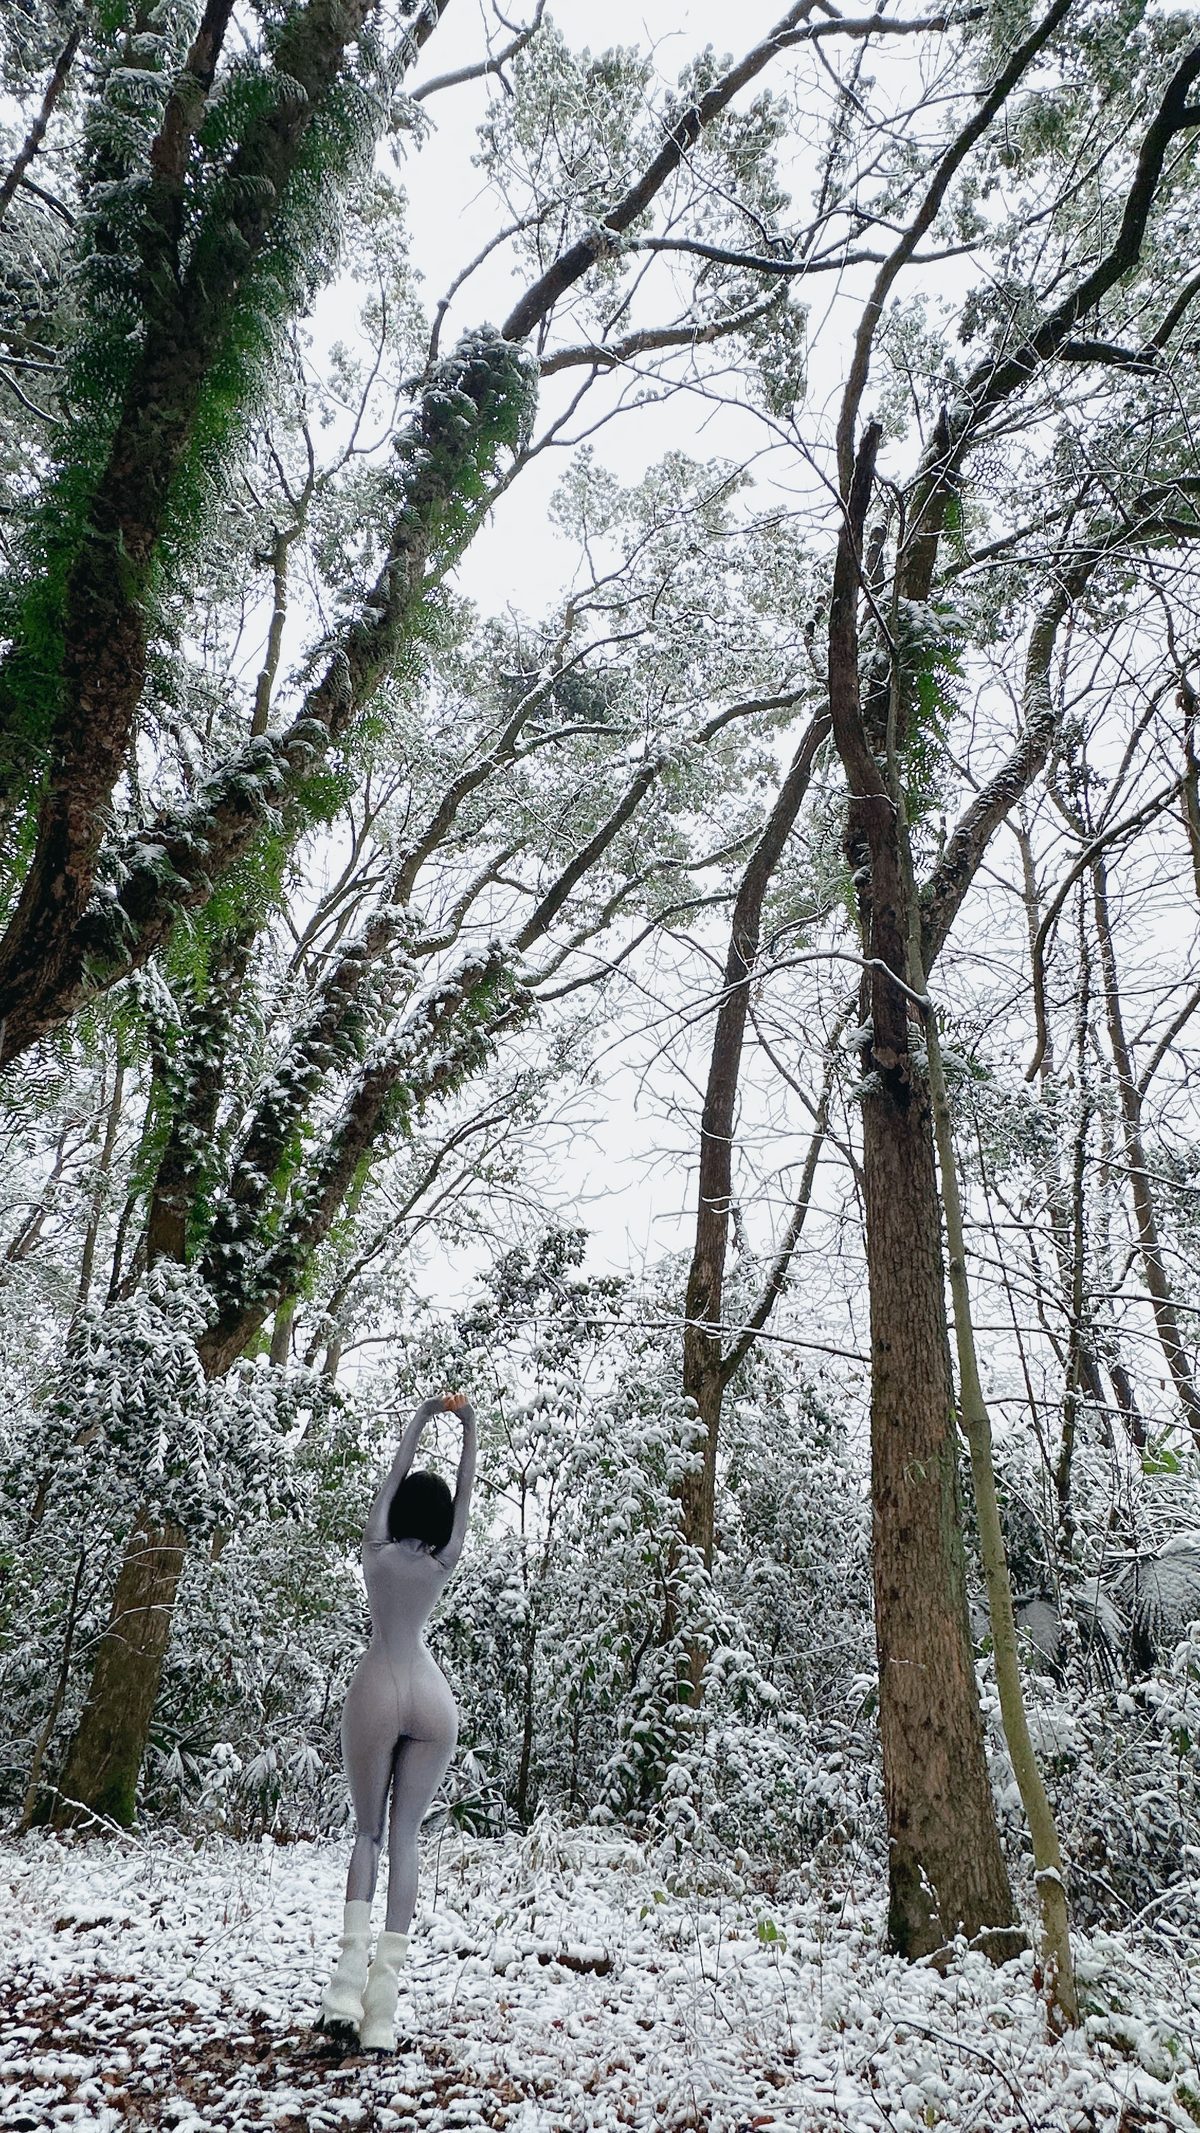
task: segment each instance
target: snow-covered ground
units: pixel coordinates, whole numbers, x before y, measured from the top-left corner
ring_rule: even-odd
[[[706,2129],[706,2133],[847,2128],[904,2133],[940,2125],[996,2133],[1111,2133],[1200,2125],[1200,1961],[1195,1942],[1091,1939],[1080,1950],[1090,2012],[1086,2031],[1063,2044],[1048,2044],[1027,1958],[999,1970],[964,1952],[945,1976],[883,1956],[873,1882],[764,1895],[715,1872],[670,1880],[662,1865],[619,1838],[538,1828],[527,1838],[484,1843],[449,1834],[430,1842],[395,2057],[341,2056],[312,2030],[339,1923],[344,1847],[148,1838],[65,1844],[41,1835],[1,1844],[0,2126],[35,2133],[62,2125],[93,2133],[147,2127],[329,2133],[335,2128],[506,2128],[515,2133],[598,2133],[609,2128]]]

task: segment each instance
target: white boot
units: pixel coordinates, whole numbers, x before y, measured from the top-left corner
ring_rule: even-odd
[[[408,1938],[407,1934],[384,1931],[379,1938],[368,1976],[359,2031],[360,2041],[365,2048],[391,2051],[395,2049],[395,2010],[398,1993],[399,1971],[407,1956]]]
[[[345,1904],[343,1929],[338,1960],[332,1977],[323,1997],[321,2018],[324,2025],[345,2024],[356,2027],[362,2018],[364,1991],[367,1983],[370,1940],[370,1904],[365,1901],[350,1901]]]

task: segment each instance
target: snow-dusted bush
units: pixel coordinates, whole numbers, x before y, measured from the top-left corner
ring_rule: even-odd
[[[339,1403],[316,1412],[295,1454],[294,1481],[297,1500],[290,1515],[252,1522],[188,1559],[144,1779],[146,1806],[190,1823],[226,1829],[235,1834],[307,1834],[342,1823],[346,1809],[338,1748],[338,1720],[348,1678],[370,1628],[356,1555],[371,1478],[354,1412]]]
[[[677,1268],[644,1289],[586,1282],[575,1270],[581,1239],[556,1243],[550,1261],[509,1264],[505,1294],[456,1329],[459,1355],[479,1341],[494,1379],[483,1459],[492,1520],[477,1537],[447,1607],[439,1646],[465,1706],[465,1732],[523,1820],[542,1807],[659,1830],[692,1847],[745,1848],[762,1858],[805,1859],[825,1835],[860,1827],[873,1782],[874,1748],[865,1727],[847,1756],[854,1688],[869,1649],[862,1494],[842,1435],[802,1379],[764,1354],[751,1359],[729,1400],[718,1486],[719,1550],[711,1579],[681,1541],[677,1487],[695,1453],[696,1425],[678,1390]],[[689,1683],[702,1665],[705,1694],[694,1708]]]
[[[8,1421],[7,1455],[0,1473],[0,1691],[9,1717],[9,1760],[0,1773],[0,1798],[19,1802],[34,1759],[43,1754],[50,1772],[79,1714],[91,1654],[105,1624],[122,1549],[141,1518],[177,1524],[191,1540],[188,1583],[198,1590],[218,1585],[231,1537],[254,1531],[259,1549],[280,1521],[294,1531],[315,1511],[321,1483],[300,1452],[311,1430],[318,1435],[329,1405],[328,1388],[309,1371],[276,1371],[264,1362],[245,1362],[218,1382],[206,1382],[194,1341],[205,1320],[202,1298],[185,1270],[163,1263],[125,1299],[80,1313],[68,1332],[59,1368],[48,1372],[45,1397]],[[191,1666],[208,1711],[217,1703],[232,1666],[253,1664],[254,1641],[217,1618],[202,1650],[189,1654],[186,1638],[172,1646],[169,1690],[157,1715],[150,1776],[168,1744],[180,1754],[194,1721],[191,1710],[179,1711],[175,1680]]]
[[[1164,1906],[1181,1907],[1180,1916],[1194,1916],[1200,1893],[1200,1637],[1182,1641],[1143,1678],[1082,1692],[1065,1715],[1050,1767],[1079,1923],[1123,1923]]]
[[[1006,1456],[1006,1490],[1020,1537],[1017,1559],[1026,1587],[1017,1611],[1022,1628],[1032,1731],[1055,1805],[1068,1868],[1075,1916],[1080,1924],[1124,1924],[1151,1908],[1194,1910],[1200,1870],[1200,1556],[1200,1461],[1194,1453],[1116,1446],[1086,1428],[1075,1452],[1076,1543],[1073,1561],[1056,1562],[1052,1533],[1033,1517],[1039,1478],[1030,1455],[1011,1445]],[[1019,1845],[1024,1835],[998,1724],[994,1724],[994,1764],[1011,1837]]]
[[[474,1393],[482,1439],[479,1492],[467,1554],[430,1633],[461,1705],[461,1744],[446,1794],[454,1817],[481,1830],[552,1813],[629,1824],[682,1845],[792,1863],[873,1826],[874,1748],[858,1685],[869,1662],[864,1500],[840,1431],[803,1380],[766,1356],[751,1362],[730,1399],[719,1495],[720,1551],[711,1580],[679,1539],[677,1487],[694,1455],[696,1425],[679,1393],[671,1268],[657,1292],[581,1276],[582,1238],[553,1233],[537,1251],[501,1258],[469,1311],[414,1335],[400,1371],[311,1422],[295,1458],[293,1515],[248,1522],[217,1549],[193,1554],[179,1605],[147,1777],[147,1803],[240,1832],[326,1829],[347,1811],[337,1738],[341,1697],[368,1630],[356,1550],[369,1495],[409,1404],[432,1385],[465,1381]],[[456,1425],[446,1423],[430,1453],[453,1471]],[[697,1712],[688,1696],[694,1654],[703,1654],[706,1692]]]

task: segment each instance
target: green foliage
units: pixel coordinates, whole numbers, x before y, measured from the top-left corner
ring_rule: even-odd
[[[745,330],[744,341],[767,413],[783,420],[795,420],[803,407],[808,383],[808,309],[785,288],[780,300]]]
[[[145,316],[140,245],[149,194],[143,171],[175,70],[186,49],[187,9],[170,5],[159,12],[154,29],[110,43],[99,62],[85,112],[81,150],[83,182],[71,272],[59,286],[57,301],[65,365],[61,396],[71,421],[58,432],[56,458],[45,492],[23,535],[23,571],[6,575],[0,600],[0,637],[11,641],[0,671],[0,730],[4,734],[0,784],[9,790],[24,780],[45,744],[58,710],[67,582],[84,542],[95,535],[89,521],[92,501],[138,356]]]
[[[159,582],[176,587],[198,545],[208,536],[232,479],[243,467],[250,435],[268,400],[287,338],[309,309],[318,288],[330,280],[339,260],[348,194],[368,180],[381,112],[367,85],[350,67],[323,100],[304,136],[265,240],[239,280],[235,298],[226,308],[190,428],[188,451],[174,478],[169,516],[158,558]],[[239,178],[230,167],[241,141],[288,96],[288,85],[247,60],[234,69],[220,99],[208,106],[200,143],[207,153],[191,272],[197,282],[221,273],[221,256],[230,242],[230,198],[260,185],[271,198],[270,181]]]
[[[163,205],[147,173],[148,151],[186,46],[189,11],[158,10],[153,34],[141,31],[111,55],[89,107],[84,208],[80,218],[65,392],[72,419],[52,481],[28,533],[24,577],[7,589],[0,630],[12,640],[0,677],[7,755],[0,777],[18,783],[36,768],[52,729],[61,691],[67,590],[87,545],[113,536],[93,523],[93,504],[122,418],[182,425],[185,441],[150,551],[138,561],[115,550],[108,561],[152,626],[165,596],[176,603],[189,569],[208,540],[269,389],[284,340],[336,265],[347,193],[369,173],[376,132],[388,110],[367,58],[346,65],[303,131],[278,201],[273,179],[252,174],[257,144],[296,85],[256,57],[236,60],[206,110],[170,264],[161,258]],[[173,378],[153,380],[162,406],[131,409],[128,398],[147,339],[165,323],[183,340],[200,338],[204,358],[198,384],[184,362]],[[260,208],[271,215],[266,239],[252,253],[238,223]]]
[[[513,95],[493,100],[481,130],[480,162],[517,216],[526,212],[533,196],[542,210],[540,231],[522,239],[522,252],[531,262],[539,258],[548,233],[559,246],[600,217],[628,187],[642,160],[650,67],[645,55],[633,48],[613,47],[596,55],[586,48],[572,52],[558,26],[550,21],[517,57],[511,69]]]
[[[456,560],[476,524],[502,451],[517,452],[528,441],[536,404],[537,367],[528,351],[505,341],[492,329],[484,328],[463,337],[451,355],[438,363],[423,384],[412,422],[397,441],[394,486],[398,546],[409,540],[414,550],[431,556],[439,573]]]
[[[934,599],[928,602],[897,602],[894,613],[895,652],[903,712],[903,740],[900,748],[909,821],[917,827],[944,799],[947,773],[946,748],[951,722],[958,708],[957,686],[964,680],[964,632],[958,611],[950,601]]]

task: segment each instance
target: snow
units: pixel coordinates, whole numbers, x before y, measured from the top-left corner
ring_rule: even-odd
[[[289,2133],[507,2127],[511,2133],[604,2133],[620,2128],[778,2133],[910,2133],[938,2125],[1011,2133],[1117,2133],[1196,2126],[1200,2099],[1195,2053],[1200,1994],[1188,1945],[1102,1935],[1080,1947],[1087,2027],[1062,2043],[1048,2040],[1028,1956],[998,1970],[964,1948],[942,1974],[883,1954],[875,1874],[766,1893],[727,1870],[690,1861],[677,1873],[621,1836],[538,1823],[529,1835],[482,1841],[447,1831],[429,1842],[395,2057],[341,2053],[312,2029],[339,1926],[345,1846],[151,1837],[84,1842],[36,1835],[0,1844],[7,1930],[0,1985],[7,2018],[0,2047],[0,2127],[102,2133],[139,2126]]]

